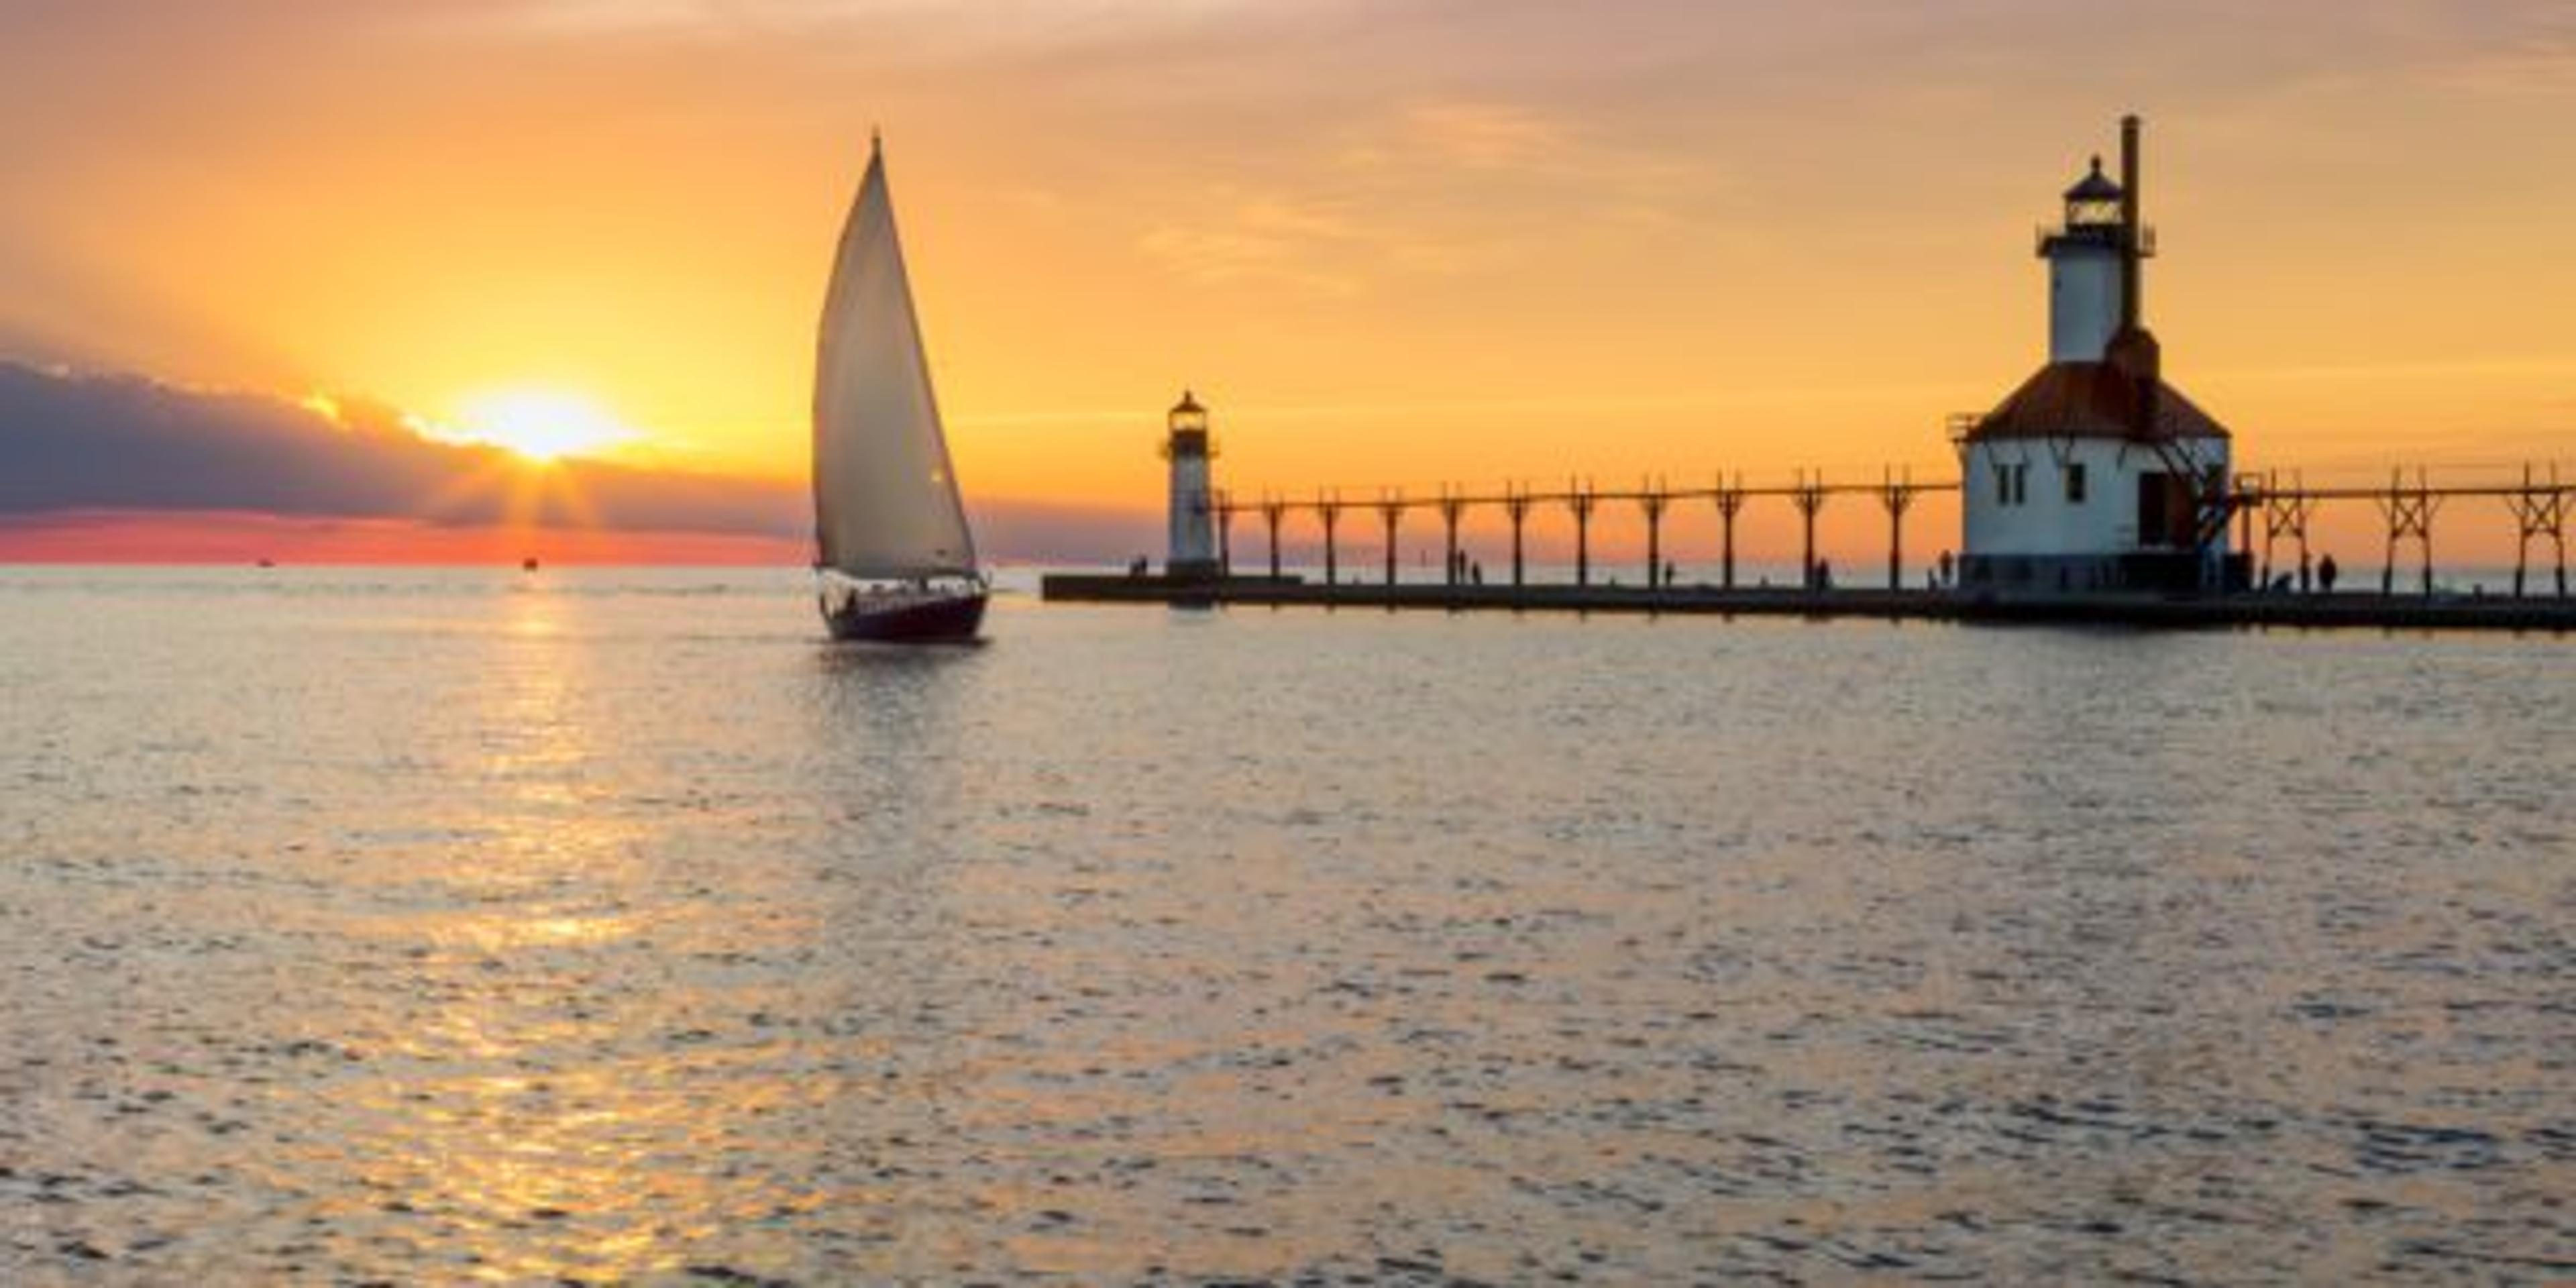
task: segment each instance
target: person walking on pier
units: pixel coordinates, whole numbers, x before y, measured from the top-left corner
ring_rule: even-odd
[[[2321,593],[2329,595],[2333,593],[2340,569],[2331,553],[2323,556],[2317,565],[2316,574]]]

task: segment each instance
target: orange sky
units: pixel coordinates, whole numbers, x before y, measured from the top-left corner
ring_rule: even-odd
[[[2045,297],[2030,233],[2126,109],[2149,116],[2149,212],[2164,236],[2148,299],[2175,380],[2239,432],[2239,461],[2368,476],[2391,460],[2465,466],[2576,454],[2576,255],[2576,19],[2563,3],[2304,0],[2138,6],[2007,0],[1955,4],[1288,0],[1018,0],[464,0],[436,6],[245,0],[219,7],[37,1],[1,13],[0,352],[234,388],[358,393],[451,422],[496,390],[556,390],[596,402],[639,435],[621,451],[641,463],[801,475],[814,312],[872,123],[880,123],[954,449],[969,489],[994,497],[1156,504],[1158,415],[1185,382],[1213,404],[1226,478],[1240,486],[1703,476],[1714,468],[1950,471],[1943,415],[1990,404],[2042,359]]]

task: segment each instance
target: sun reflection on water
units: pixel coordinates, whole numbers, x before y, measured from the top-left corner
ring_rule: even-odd
[[[704,1040],[655,993],[616,982],[655,947],[645,936],[678,917],[639,859],[651,829],[599,776],[603,714],[587,697],[596,660],[566,595],[532,592],[510,594],[471,719],[477,759],[455,784],[455,809],[480,831],[478,842],[439,854],[424,879],[435,893],[404,927],[418,997],[395,1074],[375,1090],[383,1165],[374,1178],[390,1214],[429,1221],[428,1248],[475,1279],[618,1278],[669,1270],[687,1235],[659,1214],[706,1211],[717,1203],[712,1181],[688,1165],[717,1117],[746,1108],[739,1099],[719,1107],[692,1088],[713,1058]],[[662,1050],[640,1055],[624,1039],[639,1027],[670,1034]]]

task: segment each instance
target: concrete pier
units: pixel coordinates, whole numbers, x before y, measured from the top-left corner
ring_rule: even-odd
[[[1051,602],[1397,610],[1608,613],[1955,621],[2089,623],[2182,628],[2258,627],[2576,632],[2576,598],[2517,598],[2484,595],[2292,594],[2265,593],[2177,598],[2139,593],[2005,597],[1940,590],[1666,587],[1585,585],[1321,584],[1292,576],[1183,580],[1149,576],[1054,574],[1042,579],[1042,597]]]

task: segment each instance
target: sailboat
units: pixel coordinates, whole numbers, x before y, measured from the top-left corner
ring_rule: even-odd
[[[836,639],[923,642],[972,640],[979,629],[990,586],[981,572],[943,433],[885,179],[881,141],[872,140],[870,161],[842,235],[820,325],[813,409],[813,478],[820,606],[827,626]]]

